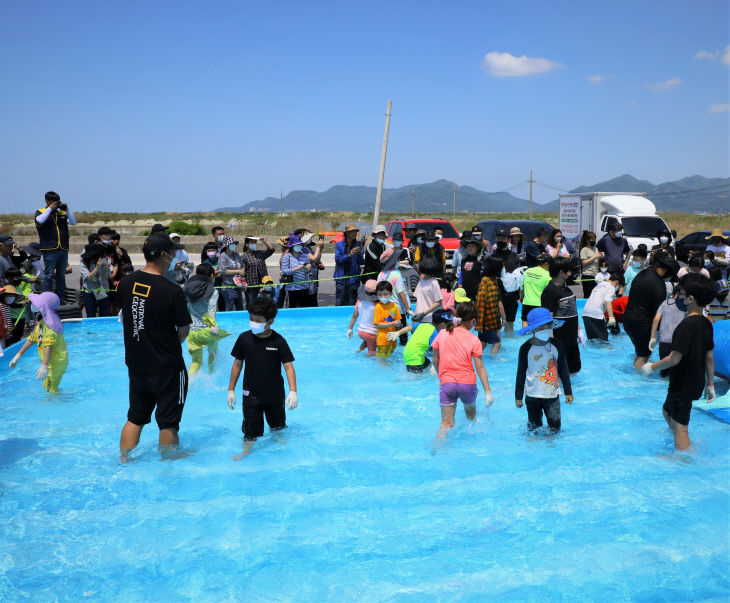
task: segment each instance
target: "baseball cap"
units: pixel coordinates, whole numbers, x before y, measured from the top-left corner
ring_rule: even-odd
[[[162,231],[157,231],[150,235],[145,241],[143,245],[143,253],[151,255],[158,255],[164,252],[168,252],[184,248],[180,245],[176,244]]]
[[[272,277],[267,275],[262,278],[261,281],[262,284],[273,284],[273,282],[274,282]]]
[[[379,224],[379,225],[374,226],[373,231],[372,229],[372,234],[382,233],[386,233],[386,229],[384,225]]]
[[[11,246],[15,243],[14,242],[12,236],[8,235],[0,235],[0,244]]]
[[[178,237],[176,238],[181,238],[179,233],[173,232],[174,233],[170,233],[169,237],[172,239]]]
[[[169,229],[169,226],[164,226],[159,223],[157,223],[153,225],[151,229],[151,233],[153,233],[165,231]]]

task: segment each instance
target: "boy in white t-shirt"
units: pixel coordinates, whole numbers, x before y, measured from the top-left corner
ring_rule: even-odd
[[[413,322],[432,322],[432,313],[442,307],[443,298],[440,285],[436,277],[441,275],[442,271],[442,265],[434,256],[425,256],[419,263],[419,270],[421,274],[421,278],[415,290],[416,304],[415,310],[416,312],[413,318]]]
[[[608,327],[616,327],[616,320],[614,316],[612,302],[624,284],[623,276],[619,273],[611,273],[607,279],[597,283],[585,305],[582,313],[586,336],[588,340],[598,340],[603,343],[608,343]],[[608,315],[608,323],[604,317],[604,310]]]
[[[356,352],[360,352],[367,348],[369,357],[376,354],[376,341],[377,329],[374,324],[374,311],[378,298],[376,292],[377,281],[370,279],[360,286],[357,292],[357,301],[349,325],[347,333],[347,338],[352,338],[354,324],[357,320],[357,332],[362,342]]]

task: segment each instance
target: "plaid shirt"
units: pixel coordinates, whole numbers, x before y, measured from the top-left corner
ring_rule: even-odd
[[[480,331],[485,330],[499,330],[501,327],[501,319],[499,311],[499,305],[500,297],[499,288],[496,279],[489,277],[483,277],[479,286],[476,300],[477,316],[476,329]]]
[[[263,277],[268,275],[267,268],[265,260],[275,252],[274,247],[270,247],[266,250],[247,251],[240,254],[241,259],[244,265],[246,281],[248,285],[259,285]]]

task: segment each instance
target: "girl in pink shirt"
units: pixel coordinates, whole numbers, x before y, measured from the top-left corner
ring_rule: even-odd
[[[449,310],[453,313],[455,310],[455,295],[453,291],[453,287],[456,280],[456,278],[451,272],[443,276],[440,280],[441,286],[442,304],[443,310]]]
[[[472,420],[476,417],[476,400],[478,391],[476,381],[477,374],[484,388],[486,407],[491,406],[494,399],[490,389],[486,370],[482,358],[482,346],[477,336],[472,333],[476,319],[476,308],[472,302],[464,302],[457,307],[454,319],[438,335],[433,343],[433,365],[440,378],[441,425],[438,437],[443,437],[454,425],[456,401],[461,398],[467,419]]]

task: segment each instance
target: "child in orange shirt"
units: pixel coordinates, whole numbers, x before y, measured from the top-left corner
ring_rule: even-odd
[[[392,295],[393,289],[392,285],[386,281],[381,281],[377,283],[376,292],[378,299],[373,316],[374,325],[377,329],[376,342],[377,350],[376,355],[379,357],[389,357],[397,346],[397,342],[388,340],[388,333],[396,331],[401,325],[401,314],[397,305],[390,301]]]

